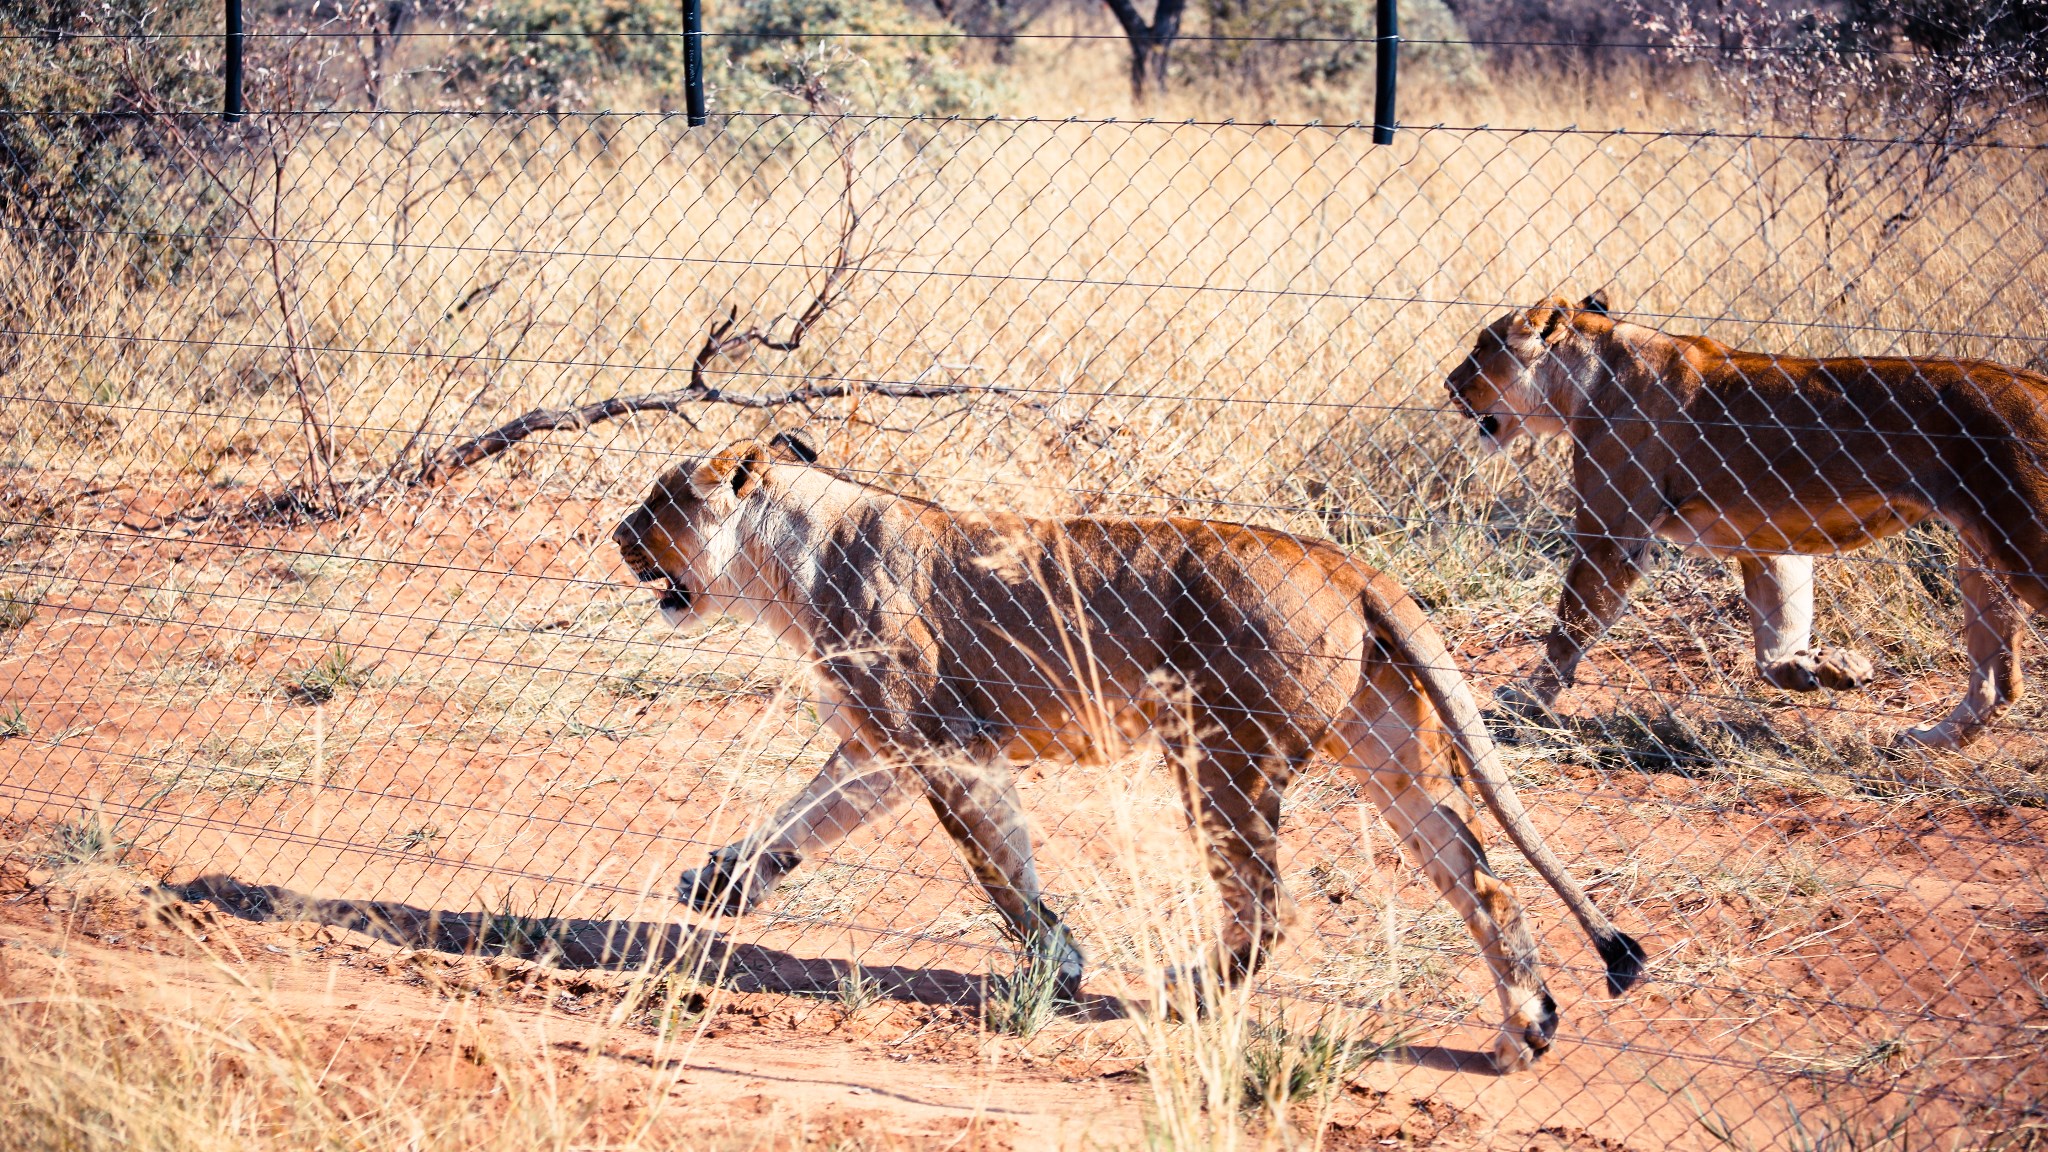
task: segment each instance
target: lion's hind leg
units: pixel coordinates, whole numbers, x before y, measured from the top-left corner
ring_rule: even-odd
[[[1025,947],[1056,963],[1058,972],[1056,998],[1070,1002],[1078,999],[1085,961],[1066,926],[1044,901],[1029,835],[1018,800],[1014,775],[1004,766],[967,759],[932,756],[913,765],[939,821],[959,849],[971,873],[1002,914],[1011,932]]]
[[[1251,750],[1264,741],[1263,735],[1242,741],[1204,723],[1193,738],[1177,733],[1167,737],[1167,754],[1206,857],[1207,871],[1218,888],[1223,918],[1208,972],[1225,986],[1236,986],[1260,967],[1283,938],[1289,911],[1278,872],[1278,832],[1282,794],[1294,768],[1286,756]]]
[[[1964,696],[1939,723],[1909,729],[1901,734],[1901,742],[1946,749],[1962,748],[2005,713],[2025,691],[2019,649],[2028,614],[2010,584],[1978,566],[1962,568],[1960,580],[1965,615],[1964,628],[1971,672]]]
[[[1349,768],[1400,840],[1404,849],[1465,923],[1494,976],[1504,1018],[1491,1060],[1502,1073],[1525,1067],[1549,1048],[1558,1020],[1556,1006],[1542,979],[1536,948],[1513,892],[1492,873],[1474,824],[1474,812],[1455,781],[1455,755],[1431,705],[1405,673],[1383,662],[1369,670],[1367,687],[1325,744],[1325,751]]]
[[[1800,555],[1755,555],[1739,559],[1752,626],[1757,669],[1764,682],[1789,691],[1810,692],[1822,689],[1857,690],[1867,686],[1875,677],[1875,666],[1864,654],[1845,648],[1812,648],[1813,606],[1813,557]]]

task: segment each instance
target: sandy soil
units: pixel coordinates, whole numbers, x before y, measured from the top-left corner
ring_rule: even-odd
[[[789,1011],[787,997],[740,993],[720,996],[712,1015],[694,1014],[666,1040],[642,1011],[624,1026],[612,1019],[621,1001],[616,985],[528,963],[447,957],[310,924],[242,921],[201,906],[139,898],[78,904],[65,886],[34,883],[19,867],[0,877],[0,994],[29,997],[62,983],[170,1012],[257,991],[262,1002],[293,1023],[342,1079],[374,1069],[431,1080],[440,1067],[479,1063],[477,1032],[459,1022],[482,1016],[510,1054],[546,1065],[567,1097],[593,1092],[614,1114],[596,1127],[618,1133],[659,1108],[662,1122],[688,1145],[773,1148],[843,1142],[984,1149],[1120,1146],[1139,1138],[1138,1091],[1127,1078],[1065,1079],[1004,1052],[999,1044],[961,1054],[915,1042],[932,1021],[888,1006],[836,1021]]]
[[[653,1058],[651,1029],[586,1030],[628,970],[709,948],[730,995],[684,1061],[689,1124],[758,1114],[1013,1147],[1132,1145],[1142,1139],[1143,1047],[1122,1006],[1137,978],[1106,964],[1088,982],[1089,1001],[1028,1041],[988,1036],[976,1007],[986,976],[1013,961],[928,814],[915,810],[808,866],[764,914],[729,922],[683,915],[666,894],[676,875],[798,783],[827,754],[789,662],[763,638],[731,628],[681,640],[652,622],[646,593],[623,587],[605,536],[619,509],[515,482],[405,499],[337,525],[236,508],[218,492],[68,493],[69,522],[8,546],[34,553],[44,594],[34,618],[0,637],[0,712],[18,708],[23,732],[0,741],[0,807],[27,842],[85,818],[109,821],[207,927],[214,958],[181,953],[158,928],[85,931],[42,899],[49,876],[19,863],[0,902],[10,980],[32,984],[55,948],[109,986],[202,988],[219,962],[262,972],[298,1014],[362,1059],[425,1042],[454,987],[514,983],[503,1004],[584,1072]],[[1896,763],[1866,754],[1875,734],[1930,711],[1957,688],[1946,674],[1806,707],[1742,680],[1743,643],[1701,648],[1702,610],[1682,590],[1645,608],[1594,664],[1570,706],[1584,728],[1512,747],[1515,774],[1552,842],[1654,955],[1649,980],[1624,999],[1608,999],[1585,941],[1529,870],[1496,848],[1494,861],[1531,907],[1566,1023],[1556,1048],[1535,1072],[1501,1078],[1484,1069],[1491,996],[1470,942],[1404,866],[1343,782],[1315,773],[1291,796],[1284,870],[1301,922],[1265,983],[1276,1012],[1365,1004],[1410,1042],[1362,1071],[1333,1112],[1328,1145],[1637,1149],[1790,1143],[1793,1113],[1860,1131],[1903,1122],[1947,1147],[1975,1146],[2048,1126],[2048,1068],[2033,1055],[2048,1027],[2048,820],[2031,766],[2043,758],[2038,737],[2017,723],[1968,763]],[[1045,768],[1025,780],[1048,880],[1087,941],[1114,936],[1143,892],[1105,892],[1103,782],[1078,769]],[[1737,733],[1770,757],[1718,759],[1725,746],[1638,742],[1636,756],[1603,753],[1646,692],[1708,704],[1736,696],[1790,743]],[[1527,620],[1457,637],[1482,681],[1521,666],[1533,649]],[[853,958],[881,986],[882,1003],[849,1017],[834,997]],[[502,931],[507,916],[542,925],[557,950],[538,968]]]

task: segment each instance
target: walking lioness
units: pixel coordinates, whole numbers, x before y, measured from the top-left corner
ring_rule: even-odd
[[[1083,960],[1041,892],[1009,765],[1044,757],[1105,764],[1149,733],[1167,743],[1229,914],[1212,975],[1235,982],[1252,972],[1280,937],[1282,903],[1275,853],[1283,787],[1317,751],[1348,766],[1483,949],[1506,1015],[1492,1058],[1500,1069],[1520,1068],[1548,1047],[1558,1019],[1516,898],[1490,871],[1454,770],[1453,744],[1490,809],[1592,937],[1617,995],[1638,976],[1643,952],[1596,908],[1548,849],[1507,780],[1469,689],[1433,628],[1398,585],[1328,544],[1252,527],[1187,519],[1045,518],[958,512],[865,485],[746,441],[668,472],[613,536],[638,579],[667,584],[659,607],[678,628],[725,613],[765,625],[815,663],[840,745],[826,767],[767,823],[683,878],[680,897],[698,907],[741,913],[760,901],[791,868],[921,793],[1014,933],[1057,957],[1066,996],[1077,994]]]
[[[2027,613],[2048,608],[2048,377],[1979,360],[1883,358],[1812,359],[1743,352],[1703,337],[1675,336],[1615,319],[1597,294],[1574,306],[1558,297],[1502,317],[1487,328],[1447,382],[1455,402],[1476,419],[1484,442],[1501,447],[1524,433],[1572,437],[1576,552],[1543,660],[1502,698],[1510,707],[1548,709],[1573,678],[1585,651],[1621,613],[1650,539],[1659,537],[1739,562],[1752,621],[1756,663],[1766,682],[1795,691],[1860,688],[1874,675],[1871,661],[1853,650],[1812,648],[1812,556],[1852,550],[1934,516],[1956,528],[1968,558],[1959,573],[1971,674],[1965,696],[1940,723],[1909,729],[1903,738],[1936,747],[1959,747],[1974,738],[2021,696],[2018,644]]]

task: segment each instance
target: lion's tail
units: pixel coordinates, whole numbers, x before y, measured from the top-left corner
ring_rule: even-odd
[[[1597,907],[1548,846],[1504,772],[1498,750],[1484,724],[1470,686],[1454,664],[1441,637],[1407,593],[1385,576],[1376,576],[1366,591],[1367,608],[1375,623],[1422,684],[1467,763],[1470,776],[1481,797],[1516,846],[1565,902],[1591,939],[1605,964],[1609,990],[1618,996],[1639,978],[1646,957],[1639,943],[1623,932]]]

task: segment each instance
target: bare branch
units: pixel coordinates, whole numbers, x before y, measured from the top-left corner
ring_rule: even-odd
[[[941,383],[924,383],[926,372],[908,383],[845,381],[807,385],[771,393],[746,393],[692,385],[676,391],[612,398],[575,408],[535,409],[485,433],[463,440],[435,454],[420,478],[423,484],[436,484],[477,463],[503,453],[538,432],[588,429],[592,425],[632,413],[654,411],[674,413],[696,428],[684,407],[695,404],[720,404],[753,409],[768,409],[857,395],[926,399],[967,394],[1007,393],[1009,389],[954,380]]]
[[[554,409],[534,409],[497,428],[442,449],[429,460],[420,478],[423,483],[436,484],[483,460],[502,454],[539,431],[584,430],[592,425],[627,414],[646,411],[668,411],[682,416],[682,406],[690,401],[686,392],[674,392],[633,397],[617,397],[576,408]]]
[[[679,415],[696,427],[684,411],[687,405],[702,404],[767,409],[853,396],[929,399],[973,393],[999,393],[1006,388],[963,381],[958,376],[972,367],[934,366],[909,382],[837,381],[810,383],[774,392],[742,392],[714,386],[706,375],[718,362],[741,357],[758,347],[781,352],[797,351],[819,322],[845,299],[872,252],[856,249],[864,214],[857,196],[858,182],[853,141],[844,134],[844,115],[834,112],[825,129],[835,142],[842,179],[839,226],[830,263],[825,267],[810,298],[782,335],[775,334],[776,322],[741,329],[737,305],[710,325],[704,341],[690,362],[688,383],[678,390],[611,398],[573,408],[536,408],[496,428],[449,445],[432,455],[422,468],[419,483],[438,484],[481,461],[502,454],[538,432],[588,429],[592,425],[631,413],[661,411]],[[831,106],[830,95],[814,82],[801,91],[815,113]],[[935,369],[949,372],[947,382],[925,382]]]

